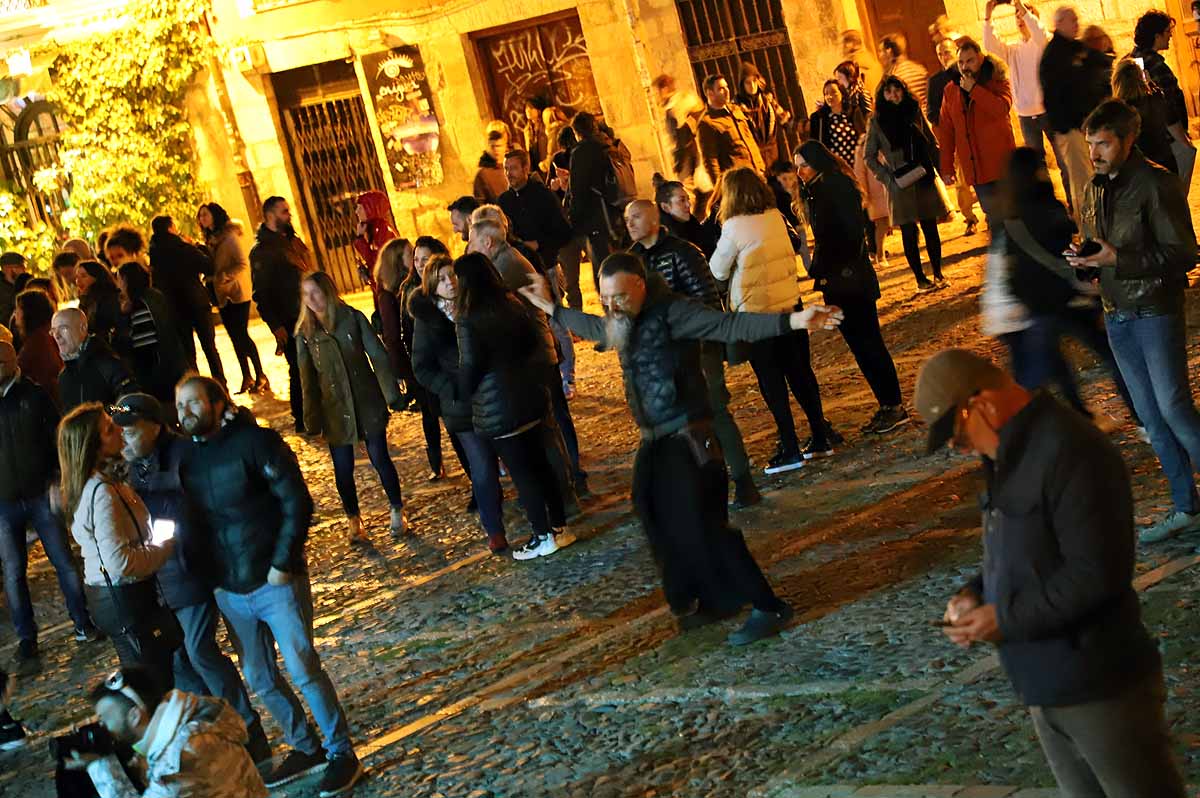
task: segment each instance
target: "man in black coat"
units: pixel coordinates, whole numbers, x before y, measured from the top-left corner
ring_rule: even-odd
[[[282,197],[272,196],[265,201],[263,207],[264,222],[257,231],[255,243],[249,254],[252,278],[252,296],[262,320],[272,331],[277,342],[276,355],[283,355],[288,362],[291,411],[297,432],[304,433],[302,392],[294,332],[300,313],[300,284],[304,276],[315,269],[310,250],[296,234],[292,225],[289,206]]]
[[[648,271],[661,275],[672,291],[716,310],[722,309],[717,289],[706,259],[696,246],[669,233],[661,224],[660,211],[655,203],[639,199],[626,206],[625,217],[627,230],[634,242],[629,251],[641,257]],[[714,432],[720,442],[735,489],[734,509],[738,509],[761,502],[761,497],[754,483],[748,457],[740,430],[728,410],[730,395],[726,385],[724,369],[724,347],[718,343],[705,342],[701,346],[701,364],[713,413]]]
[[[225,381],[222,363],[216,347],[214,326],[212,320],[212,302],[202,282],[203,276],[211,276],[213,272],[213,261],[203,249],[186,241],[180,236],[171,216],[158,216],[152,220],[152,232],[148,252],[154,287],[163,293],[180,323],[182,340],[189,363],[194,371],[197,367],[194,332],[199,339],[211,374],[221,382]]]
[[[1049,764],[1064,795],[1128,795],[1184,798],[1184,785],[1174,762],[1164,712],[1166,694],[1158,649],[1142,623],[1137,595],[1131,585],[1135,560],[1132,488],[1120,451],[1089,420],[1046,394],[1030,394],[992,363],[970,352],[951,349],[938,353],[924,364],[917,378],[916,407],[930,427],[928,445],[930,453],[952,442],[958,449],[982,456],[987,488],[983,496],[983,571],[949,601],[944,618],[946,634],[955,644],[996,643],[1001,662],[1020,700],[1028,706]]]
[[[820,305],[792,314],[723,313],[672,293],[660,275],[648,274],[639,256],[619,252],[606,259],[600,271],[601,299],[606,311],[603,318],[555,305],[540,277],[520,292],[539,308],[560,318],[573,332],[618,351],[627,400],[643,440],[634,461],[633,502],[662,573],[665,597],[683,628],[691,628],[737,612],[748,602],[754,609],[743,627],[730,637],[731,644],[742,645],[779,633],[792,616],[792,609],[775,595],[740,534],[728,524],[727,474],[712,424],[713,414],[701,365],[700,343],[760,340],[782,335],[794,329],[837,326],[836,316]]]
[[[270,788],[320,769],[329,758],[319,790],[330,795],[347,791],[363,773],[352,746],[347,720],[330,677],[321,664],[313,642],[313,609],[304,550],[314,507],[295,454],[276,431],[258,425],[250,412],[233,404],[223,386],[210,378],[194,375],[179,383],[175,403],[181,427],[195,442],[180,466],[181,485],[190,502],[188,560],[213,581],[217,604],[243,646],[242,667],[247,683],[281,725],[287,743],[295,750],[264,780]],[[297,697],[279,673],[271,637],[281,653],[292,681],[300,687],[323,737],[324,750]]]
[[[612,250],[613,243],[604,204],[606,179],[612,169],[608,152],[609,146],[599,138],[600,132],[595,117],[586,111],[575,114],[571,124],[579,140],[571,151],[569,172],[568,217],[576,235],[587,238],[588,254],[595,277],[599,272],[600,265]]]
[[[135,390],[135,382],[129,370],[104,341],[88,332],[88,320],[86,314],[77,308],[64,308],[53,315],[51,325],[51,334],[59,348],[64,365],[59,377],[59,396],[64,413],[86,402],[99,402],[106,405],[111,404],[120,396]]]
[[[538,254],[546,269],[553,269],[557,261],[558,250],[570,240],[572,232],[558,197],[536,176],[532,176],[529,152],[514,149],[505,155],[504,167],[509,188],[499,196],[497,203],[509,219],[511,235]]]
[[[176,546],[174,555],[156,574],[164,602],[173,610],[183,632],[183,645],[175,651],[173,665],[175,687],[183,692],[221,697],[242,717],[249,732],[248,750],[256,764],[271,759],[271,750],[258,714],[252,707],[244,684],[234,664],[221,650],[216,639],[218,612],[211,588],[186,566],[183,546]],[[187,502],[180,478],[180,464],[192,445],[188,440],[171,429],[169,415],[155,397],[140,392],[119,397],[111,418],[122,430],[124,445],[122,454],[129,467],[128,481],[147,507],[156,525],[171,524],[177,541],[189,541]]]

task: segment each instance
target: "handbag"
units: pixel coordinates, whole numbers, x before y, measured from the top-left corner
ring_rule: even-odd
[[[894,171],[894,178],[897,186],[901,189],[907,189],[925,177],[928,173],[923,165],[911,163],[906,163]]]
[[[121,618],[122,626],[119,633],[125,638],[140,660],[145,660],[145,646],[152,641],[165,651],[174,651],[183,645],[183,633],[177,618],[161,598],[157,577],[126,585],[114,585],[104,564],[94,532],[94,500],[98,485],[93,492],[90,506],[92,535],[100,567],[109,595]],[[118,490],[117,495],[139,534],[139,539],[143,540],[141,527],[125,499]]]

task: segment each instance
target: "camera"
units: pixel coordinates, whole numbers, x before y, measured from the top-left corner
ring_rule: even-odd
[[[114,753],[114,741],[106,728],[100,722],[94,722],[80,727],[67,734],[49,740],[49,749],[51,756],[61,761],[66,760],[72,751],[103,756]]]

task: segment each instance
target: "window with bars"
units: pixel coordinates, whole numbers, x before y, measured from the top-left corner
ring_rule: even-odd
[[[47,6],[49,0],[0,0],[0,17],[20,13]]]

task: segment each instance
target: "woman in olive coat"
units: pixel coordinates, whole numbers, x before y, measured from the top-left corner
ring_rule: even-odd
[[[336,486],[349,524],[349,539],[352,544],[367,541],[361,527],[354,467],[356,443],[363,441],[391,506],[391,532],[395,538],[407,533],[400,482],[387,445],[386,433],[390,407],[401,403],[399,387],[391,369],[384,346],[362,313],[341,301],[332,280],[322,271],[307,275],[301,283],[302,312],[295,332],[307,432],[324,435],[334,464]]]

